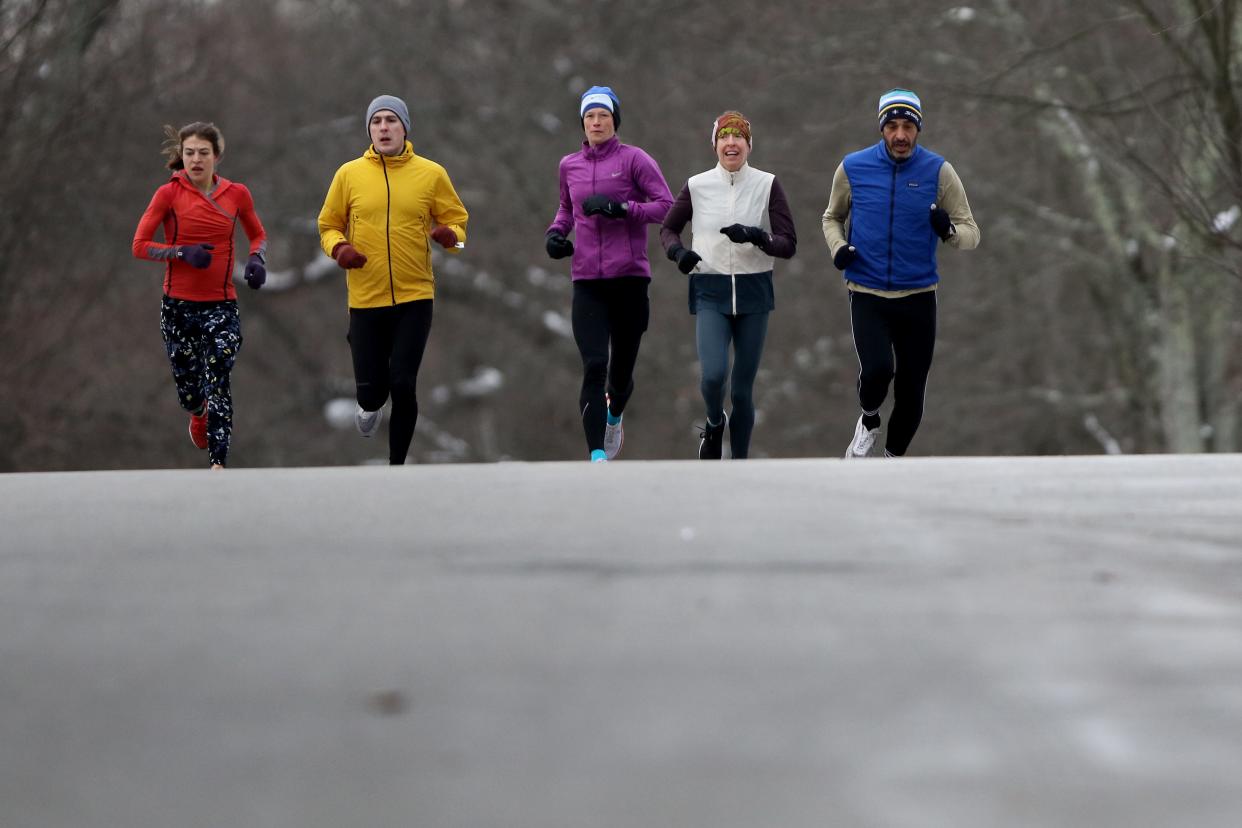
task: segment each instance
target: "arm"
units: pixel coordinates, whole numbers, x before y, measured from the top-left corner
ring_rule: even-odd
[[[839,249],[847,244],[847,239],[844,226],[849,214],[852,194],[850,184],[842,162],[834,174],[829,203],[822,217],[823,232],[830,253],[834,258]]]
[[[664,218],[660,232],[660,241],[666,253],[672,250],[676,247],[683,246],[680,234],[691,219],[693,214],[693,208],[689,188],[687,183],[680,192]]]
[[[567,236],[573,230],[574,222],[573,207],[568,185],[568,178],[565,168],[565,162],[563,159],[558,170],[559,190],[559,207],[553,222],[545,232],[545,236],[554,232],[562,236]]]
[[[157,228],[162,224],[171,204],[169,189],[163,185],[155,193],[140,220],[133,239],[131,248],[134,256],[141,259],[164,261],[176,259],[177,245],[154,242],[154,235]]]
[[[347,241],[344,232],[347,224],[348,206],[343,172],[343,168],[338,170],[332,181],[318,218],[318,226],[322,249],[327,255],[332,256],[334,248],[339,244]]]
[[[252,195],[248,189],[242,186],[243,197],[240,204],[239,217],[246,235],[250,243],[249,252],[251,256],[258,256],[262,261],[266,261],[267,235],[255,209]]]
[[[961,181],[951,164],[946,161],[941,168],[938,183],[937,204],[947,211],[953,224],[954,232],[945,242],[951,246],[964,250],[976,248],[980,241],[980,231],[974,219]]]
[[[457,244],[463,244],[466,240],[466,226],[468,219],[468,214],[449,178],[447,172],[441,169],[437,184],[432,211],[432,219],[437,224],[447,226],[456,236]],[[444,249],[451,253],[457,253],[462,248],[451,246]]]
[[[634,185],[643,196],[644,201],[632,201],[627,203],[627,213],[629,217],[647,224],[659,224],[663,222],[673,202],[672,194],[656,162],[644,152],[640,150],[634,154],[631,170]]]
[[[769,223],[771,228],[770,235],[759,246],[764,252],[775,257],[789,259],[795,254],[797,241],[795,228],[787,200],[778,180],[774,178],[771,187],[769,203]]]

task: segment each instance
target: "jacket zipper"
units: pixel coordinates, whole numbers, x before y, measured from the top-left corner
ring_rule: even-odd
[[[730,244],[728,249],[730,253],[731,302],[733,315],[737,316],[736,266],[734,258],[734,249],[735,245]],[[735,173],[729,173],[730,186],[729,205],[729,218],[733,220],[736,216],[736,204]]]
[[[395,294],[395,287],[393,273],[391,246],[391,232],[390,228],[391,220],[391,191],[386,169],[386,163],[382,154],[380,154],[381,164],[385,180],[386,192],[386,242],[387,258],[390,286],[390,293],[393,305],[397,304]]]
[[[887,275],[887,289],[892,291],[893,243],[893,233],[895,204],[896,182],[898,169],[895,163],[892,167],[891,177],[888,240]]]
[[[596,225],[599,240],[597,246],[597,274],[601,279],[605,276],[602,265],[602,254],[604,246],[604,240],[603,236],[604,226],[603,222],[597,218]],[[592,157],[592,193],[597,192],[597,168],[598,160],[594,157],[595,151],[595,147],[591,147]]]

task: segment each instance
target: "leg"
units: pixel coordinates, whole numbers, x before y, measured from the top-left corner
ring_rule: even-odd
[[[864,414],[864,422],[868,428],[873,429],[879,426],[878,411],[885,398],[894,373],[893,343],[889,320],[890,310],[889,303],[896,301],[868,294],[850,291],[849,295],[852,333],[860,368],[857,386],[859,402]]]
[[[433,300],[428,299],[397,305],[398,312],[391,363],[391,381],[392,413],[389,431],[390,453],[390,465],[404,465],[414,433],[418,415],[417,378],[431,329],[433,312]]]
[[[608,372],[608,341],[609,337],[607,305],[601,294],[601,285],[592,282],[578,281],[573,284],[572,325],[574,336],[583,363],[583,378],[580,391],[579,409],[589,451],[603,451],[605,422],[605,388]]]
[[[207,400],[208,451],[212,465],[225,466],[230,446],[232,422],[231,371],[242,343],[239,314],[235,301],[214,304],[204,312],[203,327],[204,331],[203,346]]]
[[[729,317],[717,311],[700,309],[696,313],[696,345],[701,368],[700,391],[705,404],[707,425],[722,423],[724,415],[724,397],[729,367],[729,347],[733,332]]]
[[[936,334],[937,310],[937,293],[927,292],[892,301],[900,302],[900,318],[894,326],[894,347],[896,358],[894,389],[894,402],[886,442],[886,453],[896,456],[904,456],[918,428],[923,414],[927,381],[932,361]]]
[[[389,395],[389,363],[393,345],[394,329],[392,308],[350,308],[349,313],[350,318],[348,340],[350,345],[355,377],[357,402],[365,411],[377,411],[382,408]]]
[[[183,409],[191,413],[199,411],[205,401],[203,368],[200,356],[200,342],[202,335],[197,319],[191,312],[189,303],[164,297],[161,308],[161,332],[172,371],[179,403]]]
[[[633,374],[643,333],[647,330],[650,312],[648,293],[649,279],[642,277],[623,277],[611,281],[608,302],[608,325],[611,343],[611,350],[608,368],[607,390],[610,400],[609,407],[613,415],[621,416],[634,389]]]
[[[755,418],[753,387],[757,374],[766,336],[768,312],[732,317],[735,356],[730,385],[732,409],[730,420],[730,433],[731,455],[735,460],[748,458],[750,440]]]

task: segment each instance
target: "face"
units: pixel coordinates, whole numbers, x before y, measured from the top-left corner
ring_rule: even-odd
[[[397,155],[403,151],[406,135],[404,125],[398,116],[390,110],[378,110],[372,117],[369,124],[369,130],[372,143],[378,152],[387,155]]]
[[[735,172],[745,164],[750,152],[750,147],[745,138],[739,135],[728,134],[717,139],[715,147],[719,162],[723,168],[730,172]]]
[[[188,176],[195,186],[205,189],[211,185],[218,157],[215,153],[212,143],[208,139],[198,136],[189,136],[182,141],[181,148],[181,158]]]
[[[584,131],[588,142],[593,146],[601,144],[612,138],[615,134],[615,128],[612,113],[605,108],[597,106],[587,111],[583,118]]]
[[[917,143],[918,135],[918,129],[914,122],[904,118],[895,118],[886,122],[882,129],[882,135],[890,156],[896,160],[904,160],[910,157]]]

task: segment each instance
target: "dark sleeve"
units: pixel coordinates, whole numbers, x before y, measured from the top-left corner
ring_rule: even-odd
[[[797,242],[794,224],[785,195],[778,181],[774,178],[771,187],[769,205],[770,241],[760,249],[775,257],[788,259],[794,257]]]
[[[681,190],[667,214],[662,224],[660,232],[660,241],[666,253],[677,245],[684,246],[680,236],[687,223],[691,220],[693,211],[688,182]]]

